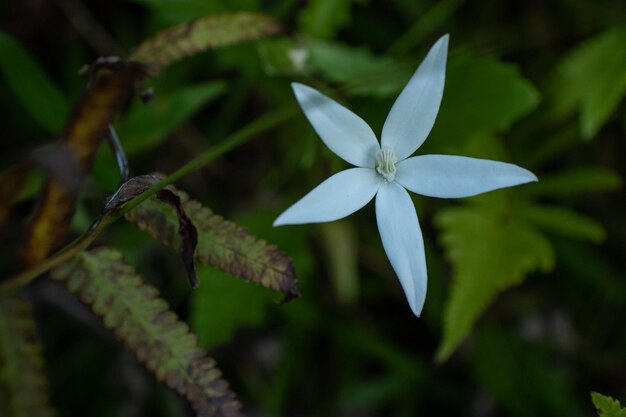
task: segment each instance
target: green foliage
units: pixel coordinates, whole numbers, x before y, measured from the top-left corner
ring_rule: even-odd
[[[354,0],[338,0],[334,1],[318,0],[311,0],[303,11],[299,14],[299,25],[302,32],[306,34],[325,39],[333,37],[337,32],[350,21],[350,9]]]
[[[604,228],[595,220],[567,208],[535,205],[528,205],[519,210],[519,216],[545,230],[567,237],[591,241],[596,243],[604,240],[605,236]]]
[[[609,396],[606,396],[596,392],[592,392],[591,395],[593,403],[596,408],[598,412],[599,417],[626,417],[626,408],[622,407],[619,401],[614,399]]]
[[[204,348],[209,349],[231,340],[236,330],[243,328],[260,325],[264,322],[267,308],[275,304],[270,294],[257,286],[238,280],[234,280],[227,274],[209,267],[199,267],[198,274],[201,280],[201,285],[193,291],[190,303],[190,323],[194,333],[198,335],[201,344]]]
[[[30,306],[23,298],[14,294],[0,294],[0,415],[15,417],[52,417],[57,414],[50,406],[48,395],[48,386],[44,368],[44,361],[36,333]]]
[[[224,271],[251,281],[270,289],[283,292],[290,296],[295,296],[299,294],[292,261],[282,251],[262,240],[258,239],[233,223],[216,214],[196,201],[192,200],[184,193],[179,193],[183,204],[183,209],[196,227],[198,232],[198,244],[195,255],[202,263],[218,267]],[[170,206],[153,199],[146,201],[127,215],[127,219],[136,223],[139,227],[164,244],[179,248],[180,239],[177,233],[178,219],[175,211]]]
[[[197,336],[189,332],[187,325],[179,321],[175,313],[170,311],[167,302],[157,297],[158,291],[153,287],[145,284],[130,266],[124,263],[122,254],[114,249],[101,248],[88,252],[84,252],[52,272],[53,278],[64,282],[69,290],[74,293],[100,317],[107,328],[112,329],[136,356],[157,378],[188,399],[199,416],[241,416],[240,405],[229,390],[214,362],[198,346]]]
[[[613,113],[626,93],[626,50],[624,46],[626,42],[626,28],[622,25],[610,29],[578,46],[563,59],[557,69],[557,78],[554,98],[557,109],[562,113],[575,111],[580,112],[580,126],[582,137],[588,140],[592,139]]]
[[[472,371],[481,385],[490,394],[507,416],[518,417],[552,416],[557,417],[585,417],[577,406],[580,400],[576,399],[568,382],[566,373],[560,371],[554,364],[553,358],[543,349],[531,342],[520,340],[516,332],[505,332],[502,325],[487,324],[476,330],[472,352]]]
[[[329,274],[333,282],[334,287],[334,291],[338,300],[342,303],[349,305],[355,303],[358,298],[359,292],[358,247],[356,236],[354,229],[348,222],[332,222],[321,224],[319,228],[321,240],[325,250],[328,263]]]
[[[494,58],[466,54],[457,57],[451,56],[448,66],[443,99],[437,120],[426,145],[448,146],[462,144],[464,140],[478,133],[495,132],[504,132],[515,122],[535,108],[539,101],[539,95],[534,86],[520,75],[519,70],[514,65],[502,62]]]
[[[622,185],[622,179],[615,171],[602,167],[591,167],[580,167],[564,170],[552,175],[547,175],[541,178],[539,182],[533,183],[525,187],[520,191],[525,195],[531,197],[563,197],[618,190]]]
[[[437,351],[437,359],[442,362],[449,357],[458,345],[469,333],[478,317],[501,292],[522,282],[526,274],[536,270],[547,271],[553,267],[554,255],[549,241],[528,224],[520,221],[505,211],[495,211],[487,206],[476,205],[443,209],[435,217],[436,224],[442,229],[440,239],[454,268],[454,280],[444,313],[443,332],[443,339]]]
[[[153,73],[157,73],[163,68],[183,58],[191,56],[211,48],[220,47],[247,40],[255,39],[276,33],[279,29],[278,22],[262,14],[238,13],[209,16],[168,28],[143,42],[129,56],[130,61],[139,62],[147,66]]]
[[[119,134],[123,141],[125,151],[129,156],[151,148],[159,144],[179,126],[190,118],[200,109],[216,99],[226,91],[226,83],[219,81],[213,81],[200,84],[182,87],[172,92],[164,94],[159,93],[148,103],[135,102],[127,115],[119,125]]]
[[[317,41],[310,41],[307,45],[310,56],[309,60],[312,67],[321,73],[324,77],[333,82],[342,84],[346,91],[351,94],[381,97],[388,97],[398,93],[411,75],[409,66],[398,62],[391,58],[376,56],[366,49],[362,48],[355,48],[336,43]]]
[[[7,83],[24,109],[29,112],[34,121],[49,134],[59,134],[69,113],[69,102],[63,93],[25,49],[4,32],[0,31],[0,69]]]

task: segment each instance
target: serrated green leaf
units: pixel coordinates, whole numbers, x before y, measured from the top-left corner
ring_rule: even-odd
[[[330,39],[345,25],[350,22],[350,9],[354,0],[336,0],[332,1],[322,0],[311,0],[299,15],[299,25],[301,32],[313,36],[323,39]]]
[[[241,417],[240,406],[212,360],[198,346],[197,337],[190,332],[186,324],[178,320],[176,314],[170,311],[167,303],[158,297],[157,289],[144,283],[140,276],[136,274],[133,268],[124,263],[122,254],[114,249],[100,248],[78,255],[67,263],[52,271],[53,278],[64,282],[70,291],[77,294],[84,303],[88,304],[97,315],[101,317],[105,326],[113,330],[135,355],[157,378],[188,399],[198,416]]]
[[[56,413],[50,404],[42,350],[38,342],[30,306],[25,300],[16,295],[2,294],[0,298],[0,415],[15,417],[54,417]]]
[[[626,417],[626,408],[622,407],[619,401],[614,399],[610,396],[606,396],[596,392],[591,393],[592,400],[598,412],[599,417]]]
[[[192,294],[190,302],[190,325],[199,338],[201,344],[206,350],[231,340],[235,331],[243,327],[253,327],[262,324],[265,319],[266,308],[274,303],[273,297],[261,288],[239,280],[234,280],[226,273],[207,267],[202,267],[197,271],[202,283]]]
[[[462,144],[465,139],[477,133],[499,132],[507,130],[513,123],[534,109],[539,101],[539,95],[533,85],[520,74],[518,68],[511,64],[502,62],[494,58],[465,55],[457,57],[452,56],[448,66],[443,99],[437,120],[426,144],[449,145]]]
[[[567,237],[596,242],[600,242],[605,239],[606,233],[602,225],[593,219],[578,213],[565,207],[555,207],[535,205],[525,206],[519,210],[520,217],[528,221],[545,230]]]
[[[195,256],[204,264],[215,266],[226,272],[254,282],[272,290],[284,292],[290,297],[299,295],[292,260],[276,247],[255,237],[233,223],[216,214],[196,201],[190,200],[186,194],[179,191],[184,211],[196,227],[198,234],[198,243]],[[125,216],[129,220],[135,222],[139,227],[164,244],[179,248],[180,239],[177,233],[178,223],[175,211],[170,207],[153,199],[146,201]]]
[[[50,134],[59,134],[69,114],[69,103],[66,97],[25,49],[4,32],[0,31],[0,68],[9,87],[23,107],[30,113],[36,123]]]
[[[562,197],[591,193],[613,191],[622,187],[622,180],[618,173],[612,170],[602,167],[580,167],[560,172],[551,176],[542,177],[538,182],[530,184],[521,190],[526,196],[539,197],[543,196]]]
[[[437,359],[442,362],[451,355],[458,345],[469,333],[477,319],[491,302],[504,290],[522,282],[526,274],[536,270],[546,271],[552,269],[554,260],[553,250],[548,240],[527,224],[504,213],[499,213],[482,206],[469,206],[444,209],[434,218],[437,225],[441,230],[441,244],[445,247],[446,255],[453,264],[454,272],[452,288],[444,311],[443,338],[438,348]]]
[[[196,85],[182,87],[166,95],[158,94],[148,103],[135,102],[127,115],[119,124],[118,130],[126,152],[128,156],[153,147],[159,144],[181,124],[191,117],[202,107],[214,100],[226,91],[226,84],[220,80]]]
[[[614,111],[626,93],[626,35],[626,26],[612,28],[597,36],[581,44],[563,59],[557,70],[557,78],[554,95],[555,103],[560,112],[567,112],[577,110],[581,111],[581,134],[586,139],[591,139],[608,119]]]
[[[240,42],[259,38],[276,33],[279,29],[278,23],[270,17],[258,14],[240,12],[238,13],[214,15],[177,25],[164,30],[140,44],[129,56],[130,61],[139,62],[147,66],[154,73],[171,64],[183,58],[188,57],[212,48],[220,47]]]

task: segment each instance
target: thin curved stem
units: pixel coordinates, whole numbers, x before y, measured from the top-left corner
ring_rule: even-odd
[[[127,158],[123,147],[115,129],[112,124],[108,124],[108,128],[107,141],[111,149],[115,156],[119,171],[120,175],[120,185],[124,183],[129,180],[131,175],[129,166]]]

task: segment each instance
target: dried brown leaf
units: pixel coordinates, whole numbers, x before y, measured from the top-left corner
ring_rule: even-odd
[[[290,258],[275,246],[257,238],[244,229],[216,214],[196,201],[190,199],[185,193],[178,191],[184,210],[198,230],[198,244],[195,255],[203,263],[218,267],[226,272],[254,282],[267,288],[285,293],[288,298],[299,296],[294,266]],[[177,218],[174,210],[161,202],[152,199],[146,201],[126,215],[127,219],[136,223],[140,228],[165,244],[176,248],[180,247],[180,239],[176,232]]]
[[[144,283],[131,266],[124,263],[122,253],[108,248],[100,248],[88,252],[84,252],[52,271],[52,277],[63,282],[71,292],[75,293],[101,317],[106,327],[114,330],[116,334],[145,366],[161,381],[187,398],[199,417],[242,417],[239,403],[216,367],[214,360],[206,356],[205,352],[198,347],[198,340],[169,308],[166,302],[158,297],[157,289]]]
[[[193,223],[187,216],[182,206],[181,200],[173,186],[167,186],[156,193],[155,198],[167,204],[175,210],[178,218],[178,232],[181,243],[180,248],[180,255],[186,269],[192,287],[196,288],[199,284],[194,262],[194,255],[198,240],[197,231]],[[127,202],[131,200],[151,187],[161,181],[163,177],[157,174],[148,174],[139,176],[132,178],[123,184],[107,203],[105,207],[105,212],[112,212],[123,206]]]
[[[0,174],[0,230],[2,229],[11,212],[12,205],[24,182],[28,173],[28,168],[23,165],[15,165]]]
[[[0,415],[16,417],[54,417],[56,413],[49,403],[48,383],[45,375],[42,351],[37,339],[34,322],[32,316],[30,306],[23,298],[15,294],[4,293],[0,295],[0,371]]]
[[[119,107],[134,89],[145,74],[145,70],[141,65],[121,62],[116,66],[101,72],[76,106],[61,138],[61,145],[71,152],[81,177],[89,171],[99,145],[107,133],[107,127]],[[22,261],[26,267],[35,265],[60,246],[68,234],[70,221],[74,211],[77,199],[77,190],[69,189],[64,182],[51,176],[47,181],[43,191],[43,195],[33,218],[28,227],[22,250]]]
[[[212,48],[224,46],[243,41],[255,39],[278,32],[279,26],[275,20],[267,16],[251,13],[241,12],[236,13],[216,15],[203,18],[168,28],[162,31],[140,44],[130,56],[129,60],[142,63],[150,68],[151,72],[156,73],[165,67],[181,59]]]

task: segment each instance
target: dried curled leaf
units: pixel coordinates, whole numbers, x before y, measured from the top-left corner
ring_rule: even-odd
[[[181,241],[180,250],[180,255],[186,268],[187,274],[191,284],[195,289],[199,284],[194,262],[194,254],[197,244],[197,231],[191,220],[187,216],[182,207],[182,202],[173,186],[167,186],[156,193],[155,198],[171,206],[176,212],[178,219],[178,233]],[[145,191],[162,180],[161,175],[151,174],[134,177],[125,182],[109,200],[105,207],[105,212],[108,213],[115,211],[126,203]]]
[[[148,66],[153,73],[157,73],[163,68],[185,57],[193,55],[211,48],[219,47],[243,41],[255,39],[276,33],[279,28],[278,23],[273,19],[263,14],[243,13],[237,13],[216,15],[203,18],[171,27],[158,33],[138,46],[128,59]]]
[[[19,296],[7,294],[0,296],[0,415],[16,417],[51,417],[57,415],[49,403],[47,382],[44,372],[44,363],[40,346],[37,342],[34,323],[32,318],[29,304]]]
[[[223,379],[213,360],[198,347],[198,340],[185,323],[179,321],[175,313],[171,312],[166,302],[157,297],[158,291],[153,287],[145,284],[132,267],[124,263],[122,253],[108,248],[100,248],[82,253],[52,272],[52,277],[65,283],[70,291],[77,294],[83,302],[89,305],[96,314],[102,318],[105,326],[115,330],[116,334],[159,380],[186,397],[199,417],[239,417],[241,406]]]
[[[184,210],[198,230],[198,244],[195,256],[203,263],[218,267],[226,272],[254,282],[272,290],[286,293],[288,298],[299,296],[294,266],[290,258],[277,248],[257,238],[235,224],[214,213],[196,201],[190,199],[185,193],[178,191]],[[146,201],[126,215],[127,219],[136,223],[142,230],[146,230],[151,236],[165,244],[176,248],[180,248],[180,238],[177,233],[177,213],[170,207],[154,199]]]
[[[80,179],[89,171],[96,152],[116,111],[145,75],[145,69],[139,64],[120,62],[117,66],[108,68],[106,72],[102,71],[76,106],[61,139],[62,146],[70,151],[78,168]],[[46,183],[40,203],[28,228],[22,250],[22,260],[26,267],[34,265],[46,258],[48,254],[58,248],[69,232],[69,224],[75,208],[78,190],[69,188],[57,178],[51,177]]]

